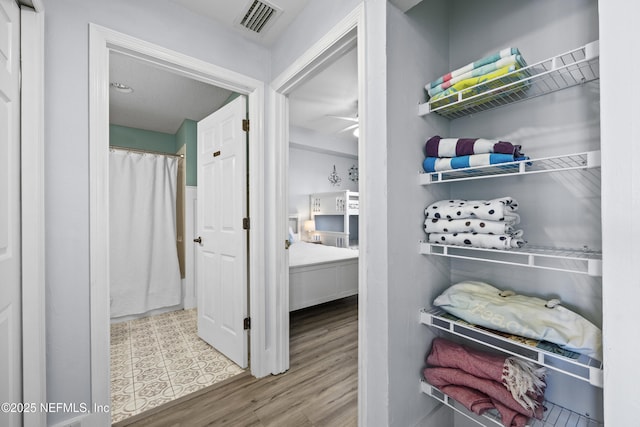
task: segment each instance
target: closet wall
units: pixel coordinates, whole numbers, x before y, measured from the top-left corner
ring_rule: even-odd
[[[423,186],[417,184],[416,171],[421,169],[424,142],[433,135],[501,139],[521,144],[525,153],[533,158],[600,149],[599,82],[590,83],[524,102],[453,120],[444,119],[434,114],[417,118],[415,103],[424,101],[424,84],[449,71],[506,47],[517,47],[530,64],[598,40],[598,4],[596,0],[535,1],[489,0],[481,2],[466,0],[447,2],[425,0],[405,14],[390,6],[388,17],[389,161],[389,181],[390,251],[401,251],[390,266],[390,348],[400,347],[409,351],[390,354],[390,425],[408,425],[420,418],[420,404],[425,416],[419,423],[426,426],[447,425],[463,426],[476,424],[456,415],[452,423],[441,413],[449,410],[435,408],[433,399],[414,392],[424,358],[435,332],[416,321],[416,305],[430,307],[432,299],[452,284],[467,279],[486,281],[498,287],[547,299],[560,298],[565,306],[578,312],[598,326],[602,326],[602,277],[415,254],[417,241],[426,237],[421,227],[424,207],[434,201],[447,198],[488,199],[510,195],[519,201],[525,239],[531,244],[559,247],[602,249],[599,174],[585,179],[583,172],[566,172]],[[602,420],[602,389],[551,371],[546,398],[580,413]]]

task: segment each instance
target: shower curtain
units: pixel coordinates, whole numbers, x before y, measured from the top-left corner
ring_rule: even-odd
[[[178,158],[146,153],[138,153],[111,149],[110,154],[110,277],[111,317],[139,314],[155,309],[181,304],[181,279],[176,244],[176,198]]]

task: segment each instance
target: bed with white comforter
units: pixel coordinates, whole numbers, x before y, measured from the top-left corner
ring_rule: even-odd
[[[290,311],[296,310],[353,295],[358,294],[358,249],[342,248],[298,241],[289,246],[289,269]]]

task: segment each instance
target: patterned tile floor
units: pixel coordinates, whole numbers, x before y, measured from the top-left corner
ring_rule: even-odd
[[[223,380],[242,372],[240,368],[197,336],[197,318],[196,309],[180,310],[111,325],[111,400],[112,422],[114,423]]]

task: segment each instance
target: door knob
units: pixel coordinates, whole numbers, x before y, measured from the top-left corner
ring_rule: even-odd
[[[202,244],[202,239],[200,236],[197,238],[193,239],[193,242],[200,244]]]
[[[285,241],[285,249],[289,249],[290,245],[291,247],[291,243],[288,239],[286,240]]]

